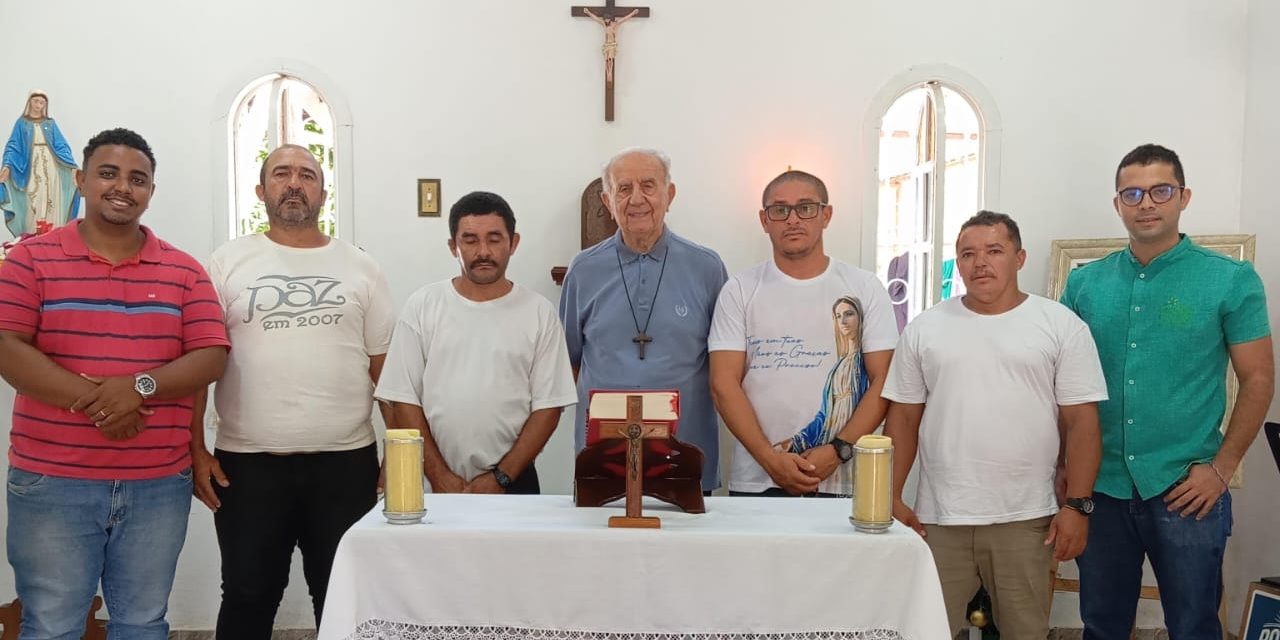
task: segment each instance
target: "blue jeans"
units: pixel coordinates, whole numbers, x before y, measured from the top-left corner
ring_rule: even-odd
[[[14,571],[16,590],[22,604],[21,640],[68,640],[81,638],[88,610],[100,582],[110,618],[107,632],[112,640],[165,640],[170,629],[165,617],[179,553],[185,541],[192,496],[191,469],[160,479],[120,481],[71,479],[33,473],[10,467],[8,474],[7,498],[8,514],[7,542],[8,560]]]
[[[1081,580],[1080,603],[1085,640],[1127,639],[1134,623],[1140,590],[1144,555],[1150,560],[1159,588],[1166,626],[1171,640],[1217,639],[1222,637],[1218,611],[1222,595],[1222,565],[1226,542],[1232,527],[1231,496],[1226,491],[1203,520],[1168,511],[1162,495],[1144,501],[1135,496],[1127,501],[1095,493],[1095,512],[1091,515],[1087,548],[1077,560]]]

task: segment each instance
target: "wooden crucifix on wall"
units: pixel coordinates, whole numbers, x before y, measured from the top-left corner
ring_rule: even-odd
[[[646,7],[615,6],[615,0],[605,0],[605,6],[571,6],[571,17],[589,17],[605,28],[605,39],[602,48],[605,67],[605,121],[614,121],[614,94],[615,62],[618,45],[617,36],[619,27],[625,22],[636,17],[645,18],[650,16],[650,9]]]

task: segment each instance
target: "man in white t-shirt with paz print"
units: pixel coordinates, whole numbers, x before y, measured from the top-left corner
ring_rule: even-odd
[[[504,198],[489,192],[472,192],[453,205],[449,214],[450,251],[460,264],[462,275],[422,287],[408,299],[397,326],[375,396],[392,403],[396,427],[418,429],[424,437],[424,471],[434,493],[540,493],[534,461],[556,428],[563,408],[577,403],[577,395],[563,330],[554,306],[544,297],[505,278],[506,268],[520,241],[513,211]]]
[[[1073,559],[1083,551],[1087,538],[1092,491],[1101,456],[1097,403],[1107,398],[1105,380],[1089,328],[1063,304],[1019,291],[1017,275],[1026,260],[1017,223],[1005,215],[983,210],[963,224],[956,244],[957,265],[967,293],[942,302],[921,314],[904,329],[882,395],[892,401],[884,431],[895,443],[894,477],[895,517],[924,536],[935,558],[953,636],[965,622],[966,607],[981,585],[991,594],[995,622],[1003,635],[1012,638],[1045,638],[1048,632],[1051,591],[1049,573],[1054,562]],[[920,463],[919,486],[914,511],[902,501],[902,490],[918,452]]]
[[[729,488],[732,495],[794,496],[801,495],[839,496],[852,494],[851,463],[853,441],[879,427],[889,403],[879,396],[898,335],[887,290],[873,274],[826,256],[822,236],[833,214],[825,184],[817,177],[801,171],[788,171],[773,179],[764,190],[759,220],[772,245],[772,259],[731,277],[720,293],[709,339],[712,389],[716,407],[736,439]]]
[[[264,233],[238,238],[216,249],[207,270],[223,306],[225,327],[233,345],[225,373],[215,386],[215,403],[219,420],[215,457],[205,449],[203,430],[204,398],[198,400],[192,427],[193,480],[197,497],[212,509],[221,556],[222,600],[217,622],[217,637],[251,640],[270,638],[277,609],[288,583],[294,547],[299,548],[318,626],[337,544],[347,529],[376,504],[379,465],[372,420],[373,392],[390,340],[395,318],[388,285],[380,266],[360,248],[322,233],[317,219],[326,199],[323,171],[313,155],[304,147],[284,144],[263,162],[257,194],[265,204],[271,228]]]

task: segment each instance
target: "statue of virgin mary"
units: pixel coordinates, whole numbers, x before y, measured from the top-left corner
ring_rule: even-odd
[[[72,150],[53,119],[48,116],[48,96],[36,90],[29,95],[23,114],[17,119],[0,160],[0,209],[3,213],[5,224],[15,238],[60,226],[77,217],[79,210],[79,194],[74,178],[77,167]]]

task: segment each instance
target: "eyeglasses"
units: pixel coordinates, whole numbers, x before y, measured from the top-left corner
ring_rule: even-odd
[[[811,219],[817,217],[822,210],[828,203],[818,203],[802,203],[794,205],[777,204],[767,206],[764,210],[769,220],[773,221],[782,222],[788,220],[793,210],[799,219]]]
[[[1153,204],[1162,204],[1171,200],[1175,193],[1186,187],[1170,184],[1158,184],[1147,189],[1132,187],[1120,190],[1117,194],[1121,202],[1127,206],[1137,206],[1141,204],[1145,195],[1149,195]]]

